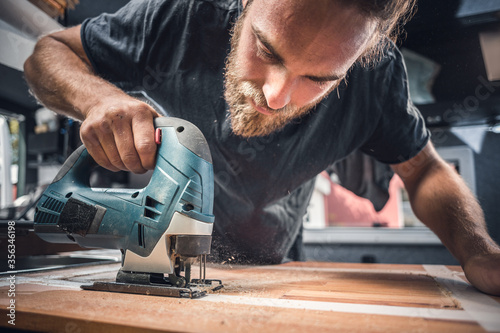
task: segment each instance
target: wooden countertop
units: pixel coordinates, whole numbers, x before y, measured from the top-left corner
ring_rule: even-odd
[[[16,275],[15,297],[8,297],[9,281],[2,276],[0,303],[0,326],[13,328],[8,322],[10,300],[15,299],[15,329],[58,332],[156,332],[160,331],[205,332],[313,332],[333,331],[352,332],[500,332],[500,298],[482,294],[466,283],[461,267],[430,265],[404,265],[294,262],[274,266],[258,266],[208,265],[207,278],[222,279],[225,289],[198,299],[185,299],[81,290],[79,285],[97,281],[113,281],[120,264],[107,264]]]

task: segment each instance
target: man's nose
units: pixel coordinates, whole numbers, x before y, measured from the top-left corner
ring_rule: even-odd
[[[295,83],[294,84],[294,79],[289,76],[285,69],[276,68],[269,71],[266,80],[262,89],[267,102],[268,107],[272,109],[279,109],[284,107],[290,102]]]

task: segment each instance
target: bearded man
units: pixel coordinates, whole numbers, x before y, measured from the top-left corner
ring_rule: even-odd
[[[471,283],[485,292],[500,294],[500,249],[487,233],[481,208],[459,176],[436,154],[421,115],[409,99],[405,70],[401,55],[390,40],[397,35],[397,29],[410,14],[414,5],[412,0],[356,1],[337,0],[183,0],[134,0],[116,13],[87,20],[81,25],[54,33],[40,40],[25,66],[26,77],[34,94],[49,108],[82,121],[80,135],[89,152],[100,165],[112,171],[127,170],[138,173],[154,168],[155,154],[153,119],[160,114],[149,105],[129,95],[139,91],[155,102],[160,113],[185,119],[197,125],[207,138],[213,158],[215,179],[214,236],[213,248],[219,260],[232,257],[239,261],[255,263],[279,263],[286,259],[294,243],[300,245],[301,224],[313,189],[314,177],[334,163],[358,150],[390,165],[403,179],[416,215],[439,236],[443,243],[459,261]]]

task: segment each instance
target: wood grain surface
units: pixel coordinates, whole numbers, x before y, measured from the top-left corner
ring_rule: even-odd
[[[500,298],[484,295],[468,285],[460,268],[439,266],[323,263],[304,262],[270,266],[209,265],[206,277],[222,279],[226,288],[199,299],[184,299],[80,290],[80,284],[95,281],[113,281],[120,264],[109,264],[16,275],[16,329],[57,332],[155,332],[159,331],[184,332],[439,332],[473,332],[500,331]],[[12,328],[7,322],[9,298],[7,294],[9,287],[3,280],[1,286],[1,316],[0,326]]]

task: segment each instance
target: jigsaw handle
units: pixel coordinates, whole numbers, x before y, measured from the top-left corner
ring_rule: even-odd
[[[188,121],[179,118],[169,117],[158,117],[154,119],[155,129],[171,127],[175,129],[177,138],[179,143],[191,151],[199,157],[210,163],[212,163],[211,155],[207,141],[200,129]],[[160,146],[159,154],[162,155],[168,153],[162,149],[164,147],[168,149],[166,146]]]
[[[157,117],[154,121],[156,131],[167,127],[171,127],[175,128],[176,134],[180,144],[184,146],[191,151],[211,164],[212,162],[211,156],[208,144],[202,132],[193,124],[185,120],[172,117]],[[64,163],[52,182],[53,183],[60,181],[63,177],[68,176],[77,184],[83,187],[90,187],[90,177],[91,173],[98,165],[94,160],[85,147],[82,145],[72,153]],[[160,146],[158,154],[163,156],[168,153],[168,146]],[[157,143],[160,144],[161,138],[161,131],[157,131]]]
[[[88,152],[84,145],[82,145],[74,151],[68,158],[64,163],[59,171],[56,175],[52,182],[52,184],[59,181],[65,177],[69,177],[77,184],[84,187],[90,187],[90,176],[92,171],[98,166],[97,164]]]

